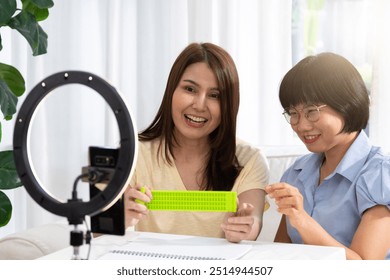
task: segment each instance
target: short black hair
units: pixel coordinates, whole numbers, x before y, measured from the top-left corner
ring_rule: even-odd
[[[315,104],[313,105],[326,104],[343,116],[345,124],[341,132],[349,133],[362,130],[367,126],[369,115],[369,93],[361,76],[357,70],[348,60],[341,56],[336,54],[327,52],[319,54],[315,56],[309,56],[303,59],[287,72],[282,81],[280,86],[279,95],[280,103],[284,109],[301,104]]]

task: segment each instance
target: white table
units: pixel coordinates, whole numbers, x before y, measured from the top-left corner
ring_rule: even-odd
[[[345,252],[344,248],[334,247],[293,244],[277,243],[271,243],[256,241],[243,241],[242,244],[252,244],[252,249],[239,259],[252,260],[325,260],[345,260]],[[131,241],[137,243],[137,239],[146,238],[150,238],[154,240],[164,242],[167,240],[173,240],[177,238],[185,242],[186,238],[191,241],[191,236],[174,235],[144,232],[140,232],[128,231],[124,236],[104,235],[93,239],[91,243],[92,245],[89,259],[95,260],[106,253],[114,247],[123,246]],[[70,246],[64,249],[40,258],[44,260],[64,260],[71,259],[75,248]],[[79,257],[84,260],[87,256],[88,246],[84,245],[79,248]],[[211,245],[213,240],[221,242],[221,239],[213,238],[204,238]],[[198,237],[193,237],[198,239]]]

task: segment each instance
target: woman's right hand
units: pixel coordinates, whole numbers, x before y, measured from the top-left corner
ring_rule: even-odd
[[[142,219],[146,218],[148,214],[148,210],[146,206],[141,203],[134,201],[137,199],[141,201],[146,203],[151,201],[152,197],[151,189],[149,187],[145,187],[145,193],[141,192],[141,186],[138,185],[134,186],[129,185],[125,192],[125,220],[126,228],[129,227],[134,226]]]
[[[303,197],[299,190],[295,187],[286,183],[277,183],[267,186],[265,190],[269,197],[275,200],[275,204],[277,205],[277,211],[282,214],[286,215],[289,219],[290,224],[297,229],[306,221],[310,218],[304,209],[303,201]]]

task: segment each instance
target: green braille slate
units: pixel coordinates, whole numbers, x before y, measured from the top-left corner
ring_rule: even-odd
[[[192,211],[215,212],[235,212],[237,208],[237,193],[228,191],[174,191],[152,190],[152,194],[153,198],[151,202],[147,203],[143,203],[150,210],[177,211]],[[137,202],[142,203],[141,201],[137,200]],[[143,187],[140,191],[144,191]]]

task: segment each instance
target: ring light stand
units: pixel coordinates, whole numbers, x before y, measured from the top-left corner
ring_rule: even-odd
[[[67,217],[69,224],[75,226],[75,230],[71,232],[71,244],[74,248],[74,259],[79,259],[78,252],[79,248],[83,243],[83,233],[77,230],[77,225],[82,224],[86,215],[95,215],[106,210],[114,204],[124,192],[133,170],[133,164],[135,163],[137,155],[137,140],[136,131],[129,112],[126,105],[115,88],[104,80],[97,76],[86,72],[76,71],[67,71],[54,74],[45,79],[33,88],[25,100],[21,107],[15,123],[13,143],[14,147],[14,158],[17,171],[22,183],[31,197],[42,207],[50,212],[60,216]],[[30,163],[28,147],[29,131],[29,126],[35,110],[44,97],[56,88],[68,84],[81,84],[91,88],[98,92],[110,106],[114,114],[118,124],[120,135],[120,145],[118,158],[116,167],[106,188],[88,201],[84,202],[77,198],[77,193],[73,192],[72,197],[66,202],[62,202],[49,195],[39,184],[35,176]]]

